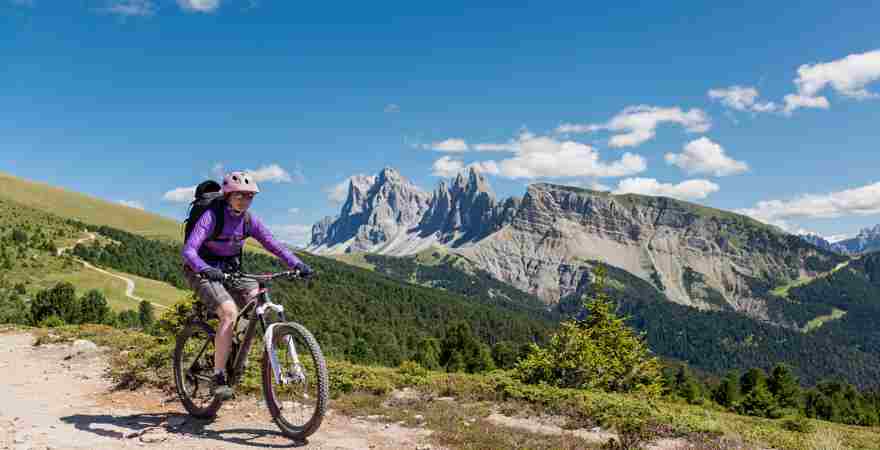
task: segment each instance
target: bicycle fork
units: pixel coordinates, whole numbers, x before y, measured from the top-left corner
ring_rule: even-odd
[[[288,378],[283,371],[272,346],[274,339],[274,332],[276,327],[283,324],[285,320],[284,313],[284,307],[267,300],[264,304],[257,308],[257,314],[262,317],[266,309],[271,309],[277,312],[281,318],[281,322],[271,324],[266,329],[264,337],[264,342],[274,376],[277,382],[283,385],[289,384],[292,382],[305,383],[305,377],[299,357],[292,338],[289,334],[285,336],[285,343],[290,357],[293,362],[292,380]]]

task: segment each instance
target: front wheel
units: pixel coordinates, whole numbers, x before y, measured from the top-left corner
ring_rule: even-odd
[[[264,349],[262,368],[263,390],[267,406],[276,424],[285,435],[296,440],[303,440],[319,428],[329,404],[329,380],[325,361],[319,346],[312,334],[300,324],[292,323],[285,323],[274,326],[271,348],[277,362],[281,377],[277,379],[272,367],[269,353]]]

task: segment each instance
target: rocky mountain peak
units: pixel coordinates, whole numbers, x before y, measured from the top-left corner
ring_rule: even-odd
[[[403,182],[403,178],[397,169],[389,167],[384,167],[378,175],[377,183],[380,184],[393,183],[391,184]]]
[[[848,252],[846,248],[836,243],[830,242],[822,236],[814,233],[804,233],[799,235],[801,239],[819,248],[840,254],[847,254]]]
[[[468,178],[467,191],[470,193],[476,193],[485,192],[494,199],[494,193],[486,178],[480,171],[473,167],[470,167],[468,174]]]
[[[843,247],[851,254],[855,254],[871,252],[880,250],[880,225],[875,225],[877,226],[863,228],[855,237],[838,242],[837,244]]]
[[[880,239],[880,224],[873,227],[868,227],[861,229],[857,237],[868,239]]]

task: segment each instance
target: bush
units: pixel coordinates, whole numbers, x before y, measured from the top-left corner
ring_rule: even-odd
[[[811,420],[807,418],[802,416],[792,418],[784,419],[782,423],[781,422],[781,427],[786,430],[791,431],[802,433],[812,433],[816,430],[816,426]]]
[[[42,319],[39,323],[39,327],[48,328],[55,328],[60,327],[66,325],[63,319],[54,314],[49,316]]]

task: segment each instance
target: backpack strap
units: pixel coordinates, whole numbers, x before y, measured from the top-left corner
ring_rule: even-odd
[[[215,200],[211,205],[210,209],[214,214],[214,227],[211,234],[206,240],[211,241],[217,240],[217,239],[223,231],[225,223],[225,211],[226,201],[219,201]]]
[[[250,237],[251,216],[249,212],[247,210],[245,213],[243,228],[243,235],[245,239],[249,237]]]

